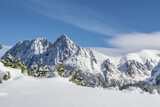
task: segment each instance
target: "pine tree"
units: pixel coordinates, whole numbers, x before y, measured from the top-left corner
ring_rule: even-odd
[[[39,63],[38,66],[38,71],[37,72],[38,76],[43,77],[41,76],[46,76],[47,74],[48,72],[49,74],[49,68],[46,64],[46,66],[43,66],[43,59],[41,58]]]
[[[8,54],[4,62],[3,62],[5,66],[7,66],[14,67],[15,61],[16,60],[12,55]]]
[[[22,70],[21,71],[23,74],[26,73],[28,74],[29,70],[28,72],[28,67],[23,63],[25,62],[21,63],[21,57],[20,59],[19,55],[17,59],[15,58],[10,54],[8,54],[5,60],[4,60],[1,62],[5,65],[3,66],[9,66],[13,68],[17,68]],[[29,75],[30,75],[30,74],[29,73]]]
[[[28,75],[28,67],[26,66],[25,65],[23,61],[22,65],[20,61],[19,65],[20,64],[21,71],[23,74],[25,70],[26,71]]]
[[[84,82],[82,77],[80,77],[79,72],[79,70],[74,69],[75,71],[74,75],[71,77],[69,81],[76,83],[78,85],[86,86],[86,83]]]
[[[30,71],[33,76],[38,77],[46,76],[47,74],[48,72],[49,74],[49,67],[47,66],[43,66],[43,59],[41,58],[39,63],[35,63],[35,61],[32,66],[31,64],[31,71]]]
[[[3,66],[10,66],[9,63],[9,61],[7,59],[1,62],[5,65]]]
[[[18,68],[18,64],[16,63],[14,63],[13,66],[13,68]]]
[[[32,76],[31,70],[30,72],[28,69],[27,74],[28,76]]]
[[[67,77],[65,75],[64,68],[64,64],[60,62],[57,62],[56,65],[57,71],[59,76],[63,77]]]
[[[0,43],[0,49],[2,49],[2,45]]]

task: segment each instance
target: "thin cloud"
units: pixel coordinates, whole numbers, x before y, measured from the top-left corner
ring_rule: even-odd
[[[51,0],[23,0],[22,2],[21,0],[21,4],[31,10],[48,17],[65,22],[81,28],[86,30],[94,32],[105,35],[116,35],[122,33],[122,31],[127,30],[126,28],[111,20],[110,20],[105,17],[104,17],[97,12],[95,10],[88,7],[83,6],[69,2],[65,1],[61,2],[57,0],[49,1]],[[19,3],[20,1],[18,0]],[[121,28],[123,29],[120,29]]]
[[[139,51],[143,49],[160,49],[160,42],[159,44],[160,38],[160,32],[156,32],[152,33],[138,33],[126,34],[117,36],[114,38],[107,40],[105,40],[105,41],[118,49],[124,50],[123,51],[124,53],[133,52]]]
[[[160,32],[154,32],[152,33],[134,33],[130,34],[118,35],[111,39],[105,39],[106,43],[109,43],[110,45],[114,47],[114,48],[97,47],[90,47],[90,48],[106,55],[113,56],[122,56],[129,53],[136,52],[146,49],[152,49],[150,50],[156,49],[160,49]]]

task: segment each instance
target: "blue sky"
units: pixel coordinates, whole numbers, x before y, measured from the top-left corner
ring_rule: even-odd
[[[142,49],[159,49],[160,33],[160,13],[159,15],[160,7],[160,0],[98,0],[0,0],[0,36],[1,34],[0,44],[14,46],[18,41],[32,39],[39,37],[43,37],[53,42],[62,34],[67,34],[67,36],[77,44],[83,47],[91,47],[98,50],[104,51],[111,55],[116,52],[122,54],[129,52],[133,52],[138,51]],[[109,50],[112,53],[108,53]]]

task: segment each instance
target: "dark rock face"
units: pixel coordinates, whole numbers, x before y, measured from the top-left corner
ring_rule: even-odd
[[[119,70],[124,72],[131,77],[134,78],[138,75],[139,76],[149,76],[150,75],[150,71],[148,70],[147,66],[144,65],[136,61],[132,60],[133,61],[127,61],[122,65],[118,68]]]
[[[151,74],[152,75],[150,79],[148,81],[150,84],[155,85],[160,85],[160,61],[157,65],[157,66],[154,67]]]
[[[123,82],[124,78],[123,78],[121,73],[116,67],[113,63],[112,64],[108,58],[105,62],[104,60],[104,63],[102,65],[102,71],[105,78],[105,81],[108,87],[112,87],[119,86],[123,85]]]

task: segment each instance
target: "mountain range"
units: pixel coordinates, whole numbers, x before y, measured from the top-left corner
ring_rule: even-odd
[[[75,68],[79,70],[79,75],[84,78],[84,80],[89,86],[94,87],[101,87],[105,88],[110,87],[116,87],[123,88],[129,86],[134,86],[139,87],[146,91],[142,85],[143,84],[147,87],[151,87],[151,91],[153,89],[157,89],[160,94],[159,88],[156,86],[160,84],[160,50],[143,50],[139,52],[135,53],[130,53],[124,56],[116,57],[108,56],[95,51],[90,49],[83,48],[79,46],[78,46],[65,35],[61,35],[54,43],[48,41],[48,40],[43,38],[39,38],[32,40],[27,40],[19,42],[13,47],[5,53],[2,59],[6,58],[9,53],[17,59],[19,55],[20,56],[22,61],[29,67],[35,62],[39,62],[42,57],[43,61],[43,65],[55,65],[58,60],[58,62],[62,62],[64,63],[65,71],[66,75],[71,76],[74,69]]]

